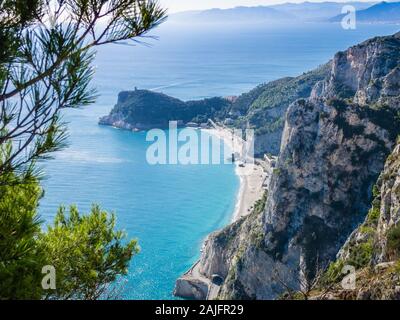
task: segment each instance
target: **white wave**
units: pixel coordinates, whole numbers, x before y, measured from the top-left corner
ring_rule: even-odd
[[[150,89],[148,90],[152,91],[157,91],[169,88],[180,86],[184,85],[198,82],[200,80],[192,80],[194,81],[189,81],[173,83],[171,84],[158,87]]]

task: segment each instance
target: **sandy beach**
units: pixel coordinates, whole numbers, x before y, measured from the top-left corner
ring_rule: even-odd
[[[234,212],[232,216],[232,222],[234,222],[250,213],[256,201],[262,198],[264,191],[262,186],[265,179],[266,175],[262,166],[258,164],[247,164],[243,167],[236,163],[235,171],[240,180],[240,187],[236,197],[236,202]],[[177,281],[176,292],[186,295],[185,287],[191,288],[192,284],[200,282],[206,285],[208,289],[206,291],[203,298],[210,300],[217,298],[220,287],[216,285],[208,278],[201,273],[199,267],[199,260]],[[216,126],[215,129],[201,129],[209,134],[217,137],[223,141],[234,152],[238,152],[241,148],[241,143],[239,138],[232,139],[232,136],[230,130]]]
[[[264,191],[262,187],[264,181],[266,177],[266,174],[261,165],[253,164],[248,164],[244,167],[239,166],[237,162],[235,171],[240,180],[240,187],[237,195],[234,213],[232,216],[232,222],[233,222],[250,213],[256,201],[262,198]],[[240,139],[236,137],[232,140],[232,136],[230,130],[219,127],[212,129],[203,129],[207,132],[212,135],[219,137],[234,152],[239,152],[241,145]]]

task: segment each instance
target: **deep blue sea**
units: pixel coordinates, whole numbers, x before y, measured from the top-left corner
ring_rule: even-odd
[[[94,84],[100,95],[96,103],[90,107],[80,110],[70,110],[64,114],[64,118],[69,124],[69,147],[57,154],[55,159],[43,164],[47,176],[43,182],[45,195],[40,205],[41,216],[47,221],[51,221],[59,205],[77,204],[82,212],[88,212],[92,203],[100,204],[103,208],[116,213],[119,228],[125,229],[130,237],[139,239],[141,252],[132,262],[123,295],[127,299],[173,299],[172,292],[176,278],[198,258],[202,241],[207,234],[225,225],[230,221],[239,184],[232,165],[199,165],[185,166],[181,165],[151,166],[146,162],[145,153],[149,143],[145,141],[145,133],[134,133],[97,125],[98,118],[108,113],[116,102],[118,92],[136,87],[159,91],[185,100],[216,96],[238,95],[261,83],[285,76],[295,76],[330,60],[334,53],[373,36],[391,34],[399,30],[400,26],[390,25],[358,25],[357,30],[345,31],[337,24],[267,25],[238,25],[186,26],[168,23],[152,32],[158,39],[142,39],[147,44],[125,45],[112,45],[99,49],[95,62],[97,69]]]

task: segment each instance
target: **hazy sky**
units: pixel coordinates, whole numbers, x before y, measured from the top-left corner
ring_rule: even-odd
[[[159,0],[160,3],[165,7],[169,9],[169,12],[176,12],[190,10],[199,10],[213,8],[229,8],[237,6],[248,6],[267,5],[287,2],[298,3],[306,1],[304,0],[245,0]],[[323,2],[328,0],[314,0],[310,2]],[[371,2],[374,0],[357,0],[360,1]],[[345,0],[336,0],[337,2],[345,2]],[[331,1],[335,1],[335,0],[330,0]]]

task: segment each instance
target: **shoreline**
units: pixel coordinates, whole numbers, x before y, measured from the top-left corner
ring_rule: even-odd
[[[235,205],[234,210],[231,216],[230,223],[232,223],[249,214],[257,201],[262,198],[264,191],[262,186],[266,176],[262,166],[256,163],[253,165],[248,165],[245,167],[240,167],[236,161],[235,166],[235,173],[239,179],[239,188],[236,194]],[[231,132],[227,129],[219,127],[214,129],[201,129],[211,135],[218,137],[223,143],[228,145],[233,152],[238,152],[241,147],[241,145],[238,138],[232,144],[232,139]]]
[[[234,209],[231,215],[230,222],[228,223],[232,223],[249,214],[257,201],[261,199],[264,193],[263,184],[267,176],[262,165],[258,162],[262,161],[257,159],[254,164],[246,165],[246,167],[240,167],[238,162],[235,162],[235,173],[239,180],[239,188],[236,194]],[[241,153],[242,145],[240,138],[235,136],[232,140],[232,134],[230,130],[213,123],[214,128],[198,128],[198,129],[218,138],[234,153]],[[135,131],[137,131],[120,124],[118,125],[112,125],[111,128]]]
[[[264,193],[263,183],[267,175],[264,171],[263,167],[258,161],[253,165],[246,165],[246,167],[241,167],[236,161],[235,166],[235,173],[239,178],[239,188],[236,194],[235,205],[230,221],[227,225],[231,224],[246,216],[251,213],[252,209],[257,201],[261,199]],[[198,300],[213,300],[217,298],[220,287],[200,272],[200,258],[191,266],[192,267],[176,280],[174,291],[174,295],[179,297],[190,298]],[[234,152],[238,151],[234,145],[230,130],[216,126],[216,129],[200,129],[203,131],[222,140],[223,143],[228,145],[230,149]],[[203,248],[206,244],[208,235],[203,241]],[[241,148],[240,143],[236,143],[236,147]],[[200,255],[203,254],[201,249]]]

